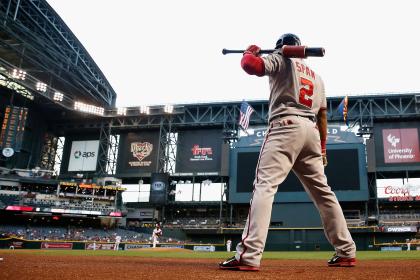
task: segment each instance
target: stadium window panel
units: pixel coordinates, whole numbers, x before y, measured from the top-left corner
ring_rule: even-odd
[[[225,187],[225,183],[211,183],[210,185],[206,184],[202,184],[201,189],[201,201],[219,201],[221,200],[221,196],[223,192]],[[224,194],[223,199],[224,202],[226,200],[226,196]]]
[[[193,185],[193,201],[200,201],[201,193],[201,184],[197,183]]]
[[[149,201],[150,193],[150,184],[125,184],[121,186],[127,190],[123,192],[122,191],[122,195],[123,203],[130,202],[147,202]]]
[[[176,187],[175,201],[192,201],[193,195],[193,184],[177,184]]]

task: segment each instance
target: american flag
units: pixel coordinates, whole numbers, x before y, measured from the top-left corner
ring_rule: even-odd
[[[240,112],[240,118],[239,123],[241,127],[245,130],[247,130],[249,123],[250,117],[254,111],[254,110],[247,102],[243,101],[241,105]]]
[[[348,117],[348,96],[345,96],[339,105],[337,110],[340,114],[341,116],[342,114],[343,119],[347,126],[349,126],[349,121],[347,115]]]

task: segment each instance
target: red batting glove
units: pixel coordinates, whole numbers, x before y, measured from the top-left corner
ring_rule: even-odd
[[[244,54],[252,54],[256,56],[257,56],[261,55],[259,53],[261,49],[261,48],[255,45],[251,45],[245,50]]]

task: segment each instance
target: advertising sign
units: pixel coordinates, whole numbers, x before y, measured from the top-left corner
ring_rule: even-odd
[[[382,134],[384,149],[383,148],[384,155],[384,159],[385,163],[395,163],[420,162],[420,156],[418,134],[418,128],[405,128],[403,129],[383,129]]]
[[[221,152],[223,140],[222,137],[222,131],[217,129],[213,129],[209,130],[199,130],[181,131],[178,135],[178,140],[176,164],[176,172],[183,173],[206,172],[220,172],[221,168]]]
[[[376,180],[377,190],[377,198],[385,198],[391,201],[420,201],[420,178],[414,178],[404,179],[401,178],[397,179],[380,179]]]
[[[125,244],[125,250],[136,249],[140,249],[151,248],[151,245],[149,244]]]
[[[42,242],[41,245],[41,249],[65,249],[71,250],[73,246],[73,243],[57,242]]]
[[[417,227],[415,226],[389,226],[384,228],[384,232],[400,233],[405,232],[417,232]]]
[[[375,153],[376,170],[381,171],[419,170],[420,165],[420,133],[420,122],[412,121],[405,122],[391,122],[375,124],[374,129]]]
[[[120,142],[117,169],[117,173],[122,174],[137,174],[142,173],[155,172],[158,160],[159,136],[159,132],[143,132],[141,133],[128,133],[120,136]]]
[[[95,171],[96,169],[98,156],[99,144],[99,140],[88,140],[86,141],[73,141],[71,147],[69,163],[68,167],[68,171]]]
[[[165,204],[166,202],[166,192],[168,184],[169,179],[169,175],[166,173],[153,173],[151,178],[150,195],[149,202],[152,203],[161,204]]]
[[[215,250],[215,246],[211,245],[209,246],[205,246],[199,245],[201,246],[196,245],[198,246],[194,246],[193,249],[195,251],[210,252],[214,252]]]
[[[86,243],[85,246],[85,250],[114,250],[115,244],[116,243]]]

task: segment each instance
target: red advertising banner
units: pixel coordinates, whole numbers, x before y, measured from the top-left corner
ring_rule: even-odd
[[[41,249],[67,249],[71,250],[73,246],[73,244],[72,243],[56,242],[42,242],[41,245]]]
[[[384,152],[384,163],[416,163],[420,162],[420,155],[418,133],[418,128],[402,128],[400,129],[383,129],[382,132]]]

